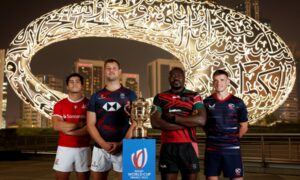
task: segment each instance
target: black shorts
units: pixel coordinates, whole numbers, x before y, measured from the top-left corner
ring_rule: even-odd
[[[178,170],[179,171],[186,174],[195,173],[199,172],[200,168],[199,165],[199,161],[196,153],[191,143],[164,143],[161,148],[159,162],[159,169],[161,173],[178,173]]]
[[[243,177],[244,173],[243,163],[242,162],[241,155],[240,153],[232,154],[226,154],[211,152],[207,152],[206,150],[205,154],[205,158],[204,163],[205,168],[204,174],[207,176],[220,176],[222,170],[223,172],[224,177],[230,178],[234,178]]]

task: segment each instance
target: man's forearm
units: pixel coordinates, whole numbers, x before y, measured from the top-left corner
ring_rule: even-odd
[[[65,134],[77,136],[81,136],[88,135],[89,134],[87,130],[87,127],[86,126],[82,127],[82,128],[69,131],[65,132],[67,133]]]
[[[66,121],[60,120],[56,120],[56,122],[54,122],[54,129],[58,131],[63,131],[61,132],[68,133],[66,132],[71,131],[79,128],[80,127],[78,123],[64,122]]]
[[[186,127],[193,127],[204,126],[205,124],[206,119],[202,117],[197,115],[193,115],[193,116],[186,117],[176,116],[175,121],[176,124],[179,124]]]

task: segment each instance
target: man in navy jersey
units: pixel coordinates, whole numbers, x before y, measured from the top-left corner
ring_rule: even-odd
[[[159,163],[159,169],[161,173],[161,178],[164,180],[173,180],[177,179],[179,170],[181,173],[182,179],[189,180],[196,180],[199,171],[198,150],[198,146],[196,138],[196,127],[204,126],[206,119],[206,113],[201,97],[198,93],[188,90],[184,87],[185,81],[185,72],[180,68],[173,68],[169,73],[169,81],[171,89],[155,96],[153,104],[157,107],[157,111],[151,116],[151,123],[153,128],[160,129],[162,130],[161,139],[161,147]]]
[[[217,180],[222,171],[224,176],[232,180],[243,180],[244,171],[241,157],[240,146],[240,138],[248,131],[248,112],[243,100],[229,93],[228,88],[230,81],[228,77],[228,73],[222,70],[216,70],[213,75],[213,85],[215,92],[204,100],[204,104],[207,111],[207,121],[204,128],[206,136],[205,163],[204,161],[206,180]]]
[[[125,138],[130,138],[132,134],[133,122],[130,126],[128,116],[124,110],[124,106],[137,98],[134,92],[124,87],[120,83],[121,69],[118,61],[114,59],[109,59],[105,61],[104,68],[105,68],[104,72],[106,80],[106,84],[104,88],[93,94],[89,102],[87,116],[87,122],[88,130],[95,142],[92,156],[91,173],[94,180],[103,179],[107,179],[109,171],[112,169],[118,173],[118,178],[122,180],[122,140]]]
[[[70,174],[72,171],[76,171],[78,180],[85,180],[89,179],[89,171],[91,156],[90,147],[90,137],[87,131],[86,124],[86,115],[88,99],[84,97],[82,93],[83,82],[83,78],[80,74],[74,73],[69,75],[66,79],[67,88],[68,92],[68,97],[63,99],[55,104],[52,117],[53,125],[53,130],[59,131],[59,135],[58,146],[55,161],[53,168],[56,172],[56,180],[65,180],[69,179]]]

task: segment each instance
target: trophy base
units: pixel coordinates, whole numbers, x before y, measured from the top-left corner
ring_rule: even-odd
[[[135,128],[133,131],[132,138],[135,139],[143,138],[147,138],[147,129],[143,128]]]

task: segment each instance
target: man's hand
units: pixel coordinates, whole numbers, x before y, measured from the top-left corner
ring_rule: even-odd
[[[109,152],[113,149],[113,145],[109,142],[104,142],[106,143],[101,144],[101,148],[102,148],[109,153],[111,153]]]
[[[117,154],[121,152],[122,150],[122,142],[110,142],[110,143],[112,147],[108,152],[107,150],[108,153],[113,154]]]

